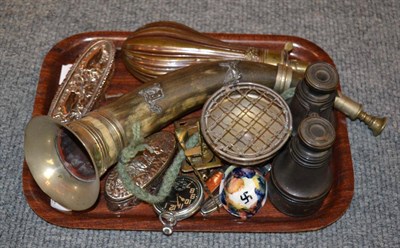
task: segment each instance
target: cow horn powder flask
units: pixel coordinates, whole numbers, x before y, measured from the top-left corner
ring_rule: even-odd
[[[131,125],[136,122],[141,125],[142,136],[145,137],[160,129],[179,117],[202,106],[207,99],[218,89],[222,87],[233,71],[229,63],[212,62],[191,66],[155,79],[145,84],[115,101],[89,113],[81,119],[62,124],[46,116],[34,117],[28,124],[25,131],[25,141],[24,146],[26,162],[34,179],[42,190],[53,199],[64,207],[77,211],[87,209],[94,205],[99,195],[100,183],[100,178],[110,166],[115,163],[120,152],[128,143],[132,136]],[[278,67],[270,65],[244,61],[235,61],[235,72],[239,71],[240,81],[249,81],[262,84],[271,88],[283,82],[277,81]],[[288,87],[294,87],[301,79],[300,75],[293,73]]]

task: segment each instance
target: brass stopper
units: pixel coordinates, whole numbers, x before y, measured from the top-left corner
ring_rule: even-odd
[[[377,117],[369,114],[364,111],[361,104],[356,102],[348,97],[344,95],[339,91],[337,91],[337,97],[335,98],[334,107],[343,113],[347,116],[352,120],[358,119],[366,124],[372,131],[374,136],[379,136],[386,126],[387,122],[387,117]]]
[[[286,42],[283,49],[281,50],[273,50],[263,49],[265,50],[260,49],[260,51],[262,59],[261,60],[256,57],[257,58],[247,58],[247,60],[254,61],[258,61],[269,64],[279,66],[279,65],[288,67],[292,70],[297,72],[301,74],[304,74],[309,64],[308,62],[295,59],[291,58],[290,54],[294,48],[294,46],[293,42]],[[249,51],[253,51],[254,54],[254,48],[249,48]]]

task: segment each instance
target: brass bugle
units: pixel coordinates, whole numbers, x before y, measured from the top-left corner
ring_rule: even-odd
[[[25,158],[33,178],[42,190],[50,197],[63,206],[76,211],[88,209],[94,205],[98,197],[100,188],[100,178],[110,166],[116,163],[120,152],[129,143],[133,136],[131,128],[134,123],[139,123],[141,127],[141,135],[145,137],[159,130],[178,118],[189,112],[200,108],[211,95],[225,84],[248,81],[261,84],[281,92],[290,87],[294,87],[301,80],[302,76],[285,67],[245,61],[228,61],[226,62],[215,62],[199,64],[184,68],[160,77],[144,84],[113,102],[89,113],[81,119],[64,124],[47,116],[40,116],[32,118],[25,129]]]
[[[301,73],[305,72],[308,63],[290,57],[290,53],[293,48],[293,44],[288,42],[282,50],[276,50],[246,46],[222,41],[210,37],[182,24],[173,22],[154,22],[146,25],[138,29],[129,36],[124,42],[122,46],[122,57],[127,68],[133,75],[142,81],[145,82],[162,75],[193,64],[215,61],[228,60],[242,60],[251,61],[275,65],[282,64],[290,66],[295,71]]]

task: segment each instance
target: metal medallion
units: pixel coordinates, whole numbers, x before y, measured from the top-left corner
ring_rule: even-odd
[[[228,69],[225,75],[225,77],[223,83],[224,85],[228,85],[238,83],[242,76],[242,75],[238,68],[237,69],[237,65],[239,61],[231,61],[227,62],[222,62],[218,64],[222,67],[227,67]]]
[[[162,113],[162,108],[156,104],[157,101],[163,98],[164,98],[164,93],[159,83],[156,83],[151,86],[147,88],[143,89],[138,92],[139,95],[143,96],[145,100],[149,106],[150,110],[155,113],[160,114]]]
[[[259,49],[253,47],[249,47],[249,49],[248,47],[244,54],[246,59],[246,60],[258,62],[260,61],[260,57],[257,55],[260,53]]]

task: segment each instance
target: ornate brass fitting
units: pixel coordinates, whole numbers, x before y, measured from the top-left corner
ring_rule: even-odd
[[[193,172],[193,167],[197,170],[205,170],[210,169],[217,168],[222,166],[220,159],[213,154],[201,137],[200,136],[199,143],[194,147],[189,149],[185,147],[185,143],[188,138],[192,135],[196,133],[201,134],[199,120],[198,118],[193,118],[180,121],[177,121],[174,123],[175,127],[175,134],[181,147],[184,151],[186,159],[183,163],[182,168],[181,167],[182,172]]]
[[[132,124],[138,122],[141,126],[141,136],[146,137],[180,117],[184,114],[200,108],[210,95],[222,87],[228,69],[217,62],[194,65],[161,77],[143,85],[113,102],[87,114],[81,119],[62,124],[48,116],[34,117],[27,126],[25,132],[25,158],[33,177],[43,191],[61,205],[72,210],[84,210],[90,208],[97,200],[100,189],[100,178],[110,166],[116,163],[120,152],[133,137]],[[244,61],[240,61],[235,65],[241,74],[240,80],[259,83],[271,88],[275,88],[277,68],[270,65]],[[291,87],[297,84],[300,78],[293,74]]]

